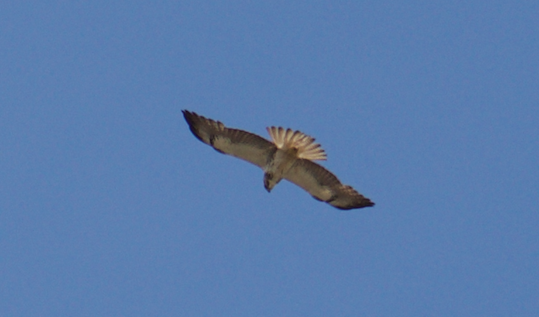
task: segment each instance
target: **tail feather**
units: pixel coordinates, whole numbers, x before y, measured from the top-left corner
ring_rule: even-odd
[[[297,157],[310,160],[326,160],[327,158],[325,151],[321,147],[321,145],[315,142],[315,139],[299,131],[294,131],[290,129],[284,129],[281,127],[272,127],[267,128],[267,129],[275,145],[280,149],[295,148],[298,150]]]

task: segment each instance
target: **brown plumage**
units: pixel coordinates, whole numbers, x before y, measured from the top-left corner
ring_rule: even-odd
[[[319,144],[315,143],[315,139],[298,131],[286,130],[280,127],[269,127],[268,131],[272,139],[273,143],[259,136],[243,130],[227,128],[223,123],[197,115],[196,113],[183,110],[183,115],[189,126],[192,133],[200,140],[221,153],[231,155],[249,162],[260,167],[264,170],[264,186],[268,192],[283,178],[301,187],[318,200],[323,201],[339,209],[352,209],[373,206],[373,202],[359,193],[350,186],[342,184],[335,175],[313,161],[326,159],[326,154]]]

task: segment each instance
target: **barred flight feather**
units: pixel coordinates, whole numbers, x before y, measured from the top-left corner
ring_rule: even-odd
[[[268,133],[276,146],[280,149],[288,149],[293,148],[297,149],[297,157],[299,158],[311,160],[326,160],[327,156],[325,152],[321,147],[321,145],[315,142],[315,139],[299,131],[294,131],[290,129],[285,129],[281,127],[276,127],[272,126],[267,128]]]

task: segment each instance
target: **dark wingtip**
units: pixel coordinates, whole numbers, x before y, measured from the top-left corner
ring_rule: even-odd
[[[190,124],[192,123],[194,118],[197,117],[197,114],[193,112],[187,111],[189,110],[182,110],[182,113],[186,121]]]
[[[366,199],[360,202],[360,203],[348,206],[333,206],[336,207],[338,209],[342,210],[361,209],[359,208],[371,207],[375,205],[375,203],[370,200],[371,199],[365,198]]]
[[[182,110],[183,115],[186,121],[189,125],[194,134],[196,135],[195,131],[192,130],[198,125],[196,124],[205,119],[204,117],[199,115],[194,112],[193,112],[186,110]]]
[[[202,116],[197,114],[197,113],[187,110],[182,110],[183,115],[185,119],[188,123],[191,126],[198,121],[209,120]]]
[[[195,116],[190,112],[186,110],[182,110],[182,115],[183,113],[184,118],[191,128],[193,125]]]
[[[367,200],[363,202],[356,208],[371,207],[375,205],[375,203],[370,200],[371,199],[365,198]]]
[[[196,138],[205,143],[206,143],[203,139],[202,137],[197,130],[197,126],[200,121],[202,117],[195,113],[187,110],[182,110],[183,115],[185,119],[189,126],[190,131],[191,131]]]

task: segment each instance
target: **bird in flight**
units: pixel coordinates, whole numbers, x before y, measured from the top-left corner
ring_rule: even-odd
[[[273,142],[267,140],[255,134],[243,130],[228,128],[221,122],[206,118],[190,111],[184,110],[182,112],[192,133],[201,141],[213,147],[218,152],[236,157],[251,163],[263,169],[264,173],[264,187],[269,193],[284,178],[305,190],[317,200],[325,202],[339,209],[346,210],[374,206],[373,202],[359,193],[350,186],[342,184],[336,176],[314,161],[319,160],[326,160],[326,154],[319,144],[315,143],[315,139],[299,131],[277,127],[268,127],[267,130]]]

